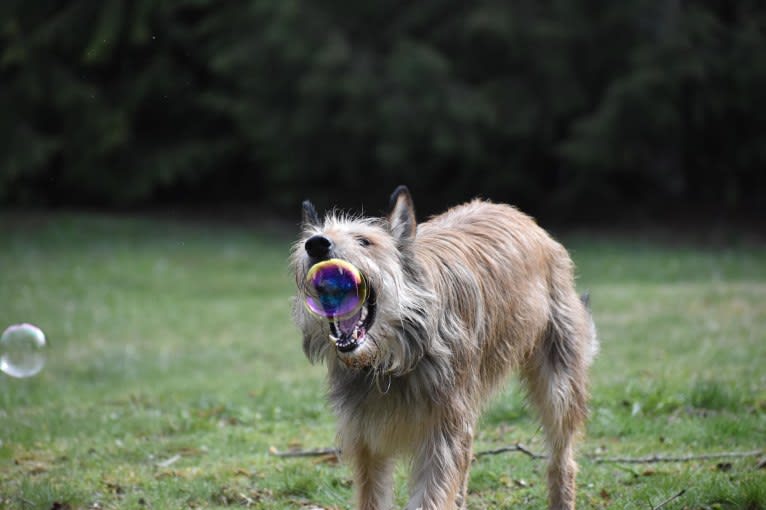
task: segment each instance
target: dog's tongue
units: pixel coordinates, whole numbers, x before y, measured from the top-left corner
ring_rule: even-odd
[[[338,320],[337,325],[339,329],[341,334],[345,337],[351,336],[356,326],[360,319],[361,315],[361,309],[351,316],[345,319]]]

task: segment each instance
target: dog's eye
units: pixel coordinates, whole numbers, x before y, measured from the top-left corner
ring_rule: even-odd
[[[362,236],[358,236],[356,239],[358,243],[362,246],[366,247],[370,245],[372,243],[367,238]]]

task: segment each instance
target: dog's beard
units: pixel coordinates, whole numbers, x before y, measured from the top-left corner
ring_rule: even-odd
[[[323,362],[351,369],[368,368],[375,372],[395,376],[410,372],[427,353],[440,352],[439,346],[430,346],[437,330],[432,317],[428,317],[425,310],[431,309],[436,298],[424,283],[425,277],[409,251],[396,250],[378,251],[376,258],[348,257],[348,261],[360,269],[369,284],[370,296],[363,310],[344,321],[333,321],[312,315],[306,308],[304,300],[307,294],[306,276],[313,262],[303,252],[303,241],[299,241],[293,248],[292,262],[298,293],[293,306],[293,318],[303,333],[303,348],[308,359],[313,363]],[[342,253],[336,253],[336,257],[346,260]]]
[[[295,305],[301,307],[296,315],[297,321],[304,333],[304,350],[311,363],[338,360],[343,367],[351,369],[371,369],[378,374],[399,376],[412,371],[428,350],[427,343],[430,337],[428,319],[424,311],[428,293],[421,288],[404,290],[410,296],[419,296],[418,300],[400,298],[404,293],[394,292],[398,285],[403,285],[400,278],[391,278],[387,281],[373,280],[370,302],[360,314],[349,319],[345,325],[336,325],[333,321],[311,315],[300,302]],[[351,345],[339,339],[340,335],[352,335],[356,332],[357,337]],[[361,324],[365,333],[360,337],[361,330],[355,326]]]

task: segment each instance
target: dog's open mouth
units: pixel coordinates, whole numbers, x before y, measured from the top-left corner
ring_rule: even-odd
[[[375,319],[376,305],[376,296],[374,289],[370,289],[370,294],[366,303],[353,315],[345,319],[341,319],[333,318],[329,319],[330,327],[330,340],[335,343],[336,347],[340,352],[347,353],[352,351],[359,347],[366,339],[367,334]]]

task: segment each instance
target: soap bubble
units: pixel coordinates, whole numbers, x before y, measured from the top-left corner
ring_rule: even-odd
[[[368,296],[368,288],[365,279],[360,271],[353,265],[346,261],[338,259],[330,259],[318,263],[311,267],[307,275],[307,290],[306,303],[309,311],[320,317],[344,319],[353,316],[362,308]]]
[[[31,324],[24,323],[9,326],[0,337],[0,370],[10,376],[20,378],[33,376],[40,372],[45,363],[44,350],[46,346],[46,339],[42,330]]]

